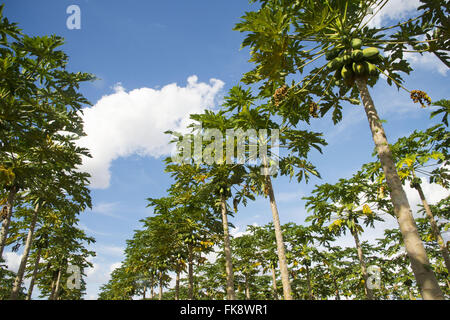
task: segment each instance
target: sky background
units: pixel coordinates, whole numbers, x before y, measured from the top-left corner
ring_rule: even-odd
[[[10,0],[0,2],[5,4],[4,13],[9,20],[17,23],[25,34],[34,35],[56,34],[65,38],[66,43],[62,48],[69,56],[69,70],[93,73],[100,80],[82,85],[81,92],[93,103],[84,110],[85,131],[88,135],[79,142],[90,149],[93,158],[83,164],[83,169],[92,174],[91,184],[93,209],[80,214],[80,226],[97,241],[91,247],[98,255],[91,260],[95,266],[87,271],[87,299],[96,299],[99,287],[108,281],[110,272],[120,265],[126,242],[140,226],[139,221],[152,213],[145,199],[163,196],[171,183],[169,175],[165,173],[162,159],[170,154],[169,137],[162,133],[167,130],[182,130],[188,122],[189,114],[217,108],[229,89],[237,84],[243,73],[251,69],[248,49],[239,50],[244,34],[231,30],[244,13],[257,7],[244,0],[149,1],[137,0],[120,1],[102,0]],[[309,195],[315,184],[334,183],[340,178],[349,177],[365,163],[375,160],[370,156],[374,147],[363,106],[345,105],[343,121],[334,127],[329,116],[312,122],[310,129],[323,133],[328,143],[321,154],[313,151],[310,158],[321,174],[322,180],[312,178],[309,184],[295,182],[283,177],[278,178],[273,182],[282,223],[293,222],[302,224],[307,214],[302,197]],[[386,120],[385,129],[390,143],[416,129],[425,129],[439,122],[440,118],[429,120],[430,108],[424,109],[411,101],[408,93],[386,85],[381,79],[370,92],[381,117]],[[404,76],[406,88],[426,91],[434,101],[448,97],[449,85],[449,70],[433,55],[409,55],[408,59],[414,69],[413,73]],[[235,225],[233,235],[240,235],[250,224],[263,225],[272,220],[268,199],[260,198],[239,211],[230,221]],[[378,26],[414,14],[419,0],[392,0],[371,23]],[[81,8],[81,30],[69,30],[65,24],[69,16],[65,9],[74,4]],[[371,240],[381,237],[384,227],[394,227],[398,224],[390,217],[386,217],[386,223],[364,233],[361,240]],[[424,190],[431,204],[450,194],[439,187],[425,183]],[[21,252],[15,253],[6,252],[9,269],[17,270]],[[409,202],[415,207],[420,202],[416,193],[406,187]],[[351,238],[343,236],[338,242],[342,245],[354,245]],[[35,290],[33,296],[37,297],[39,291]]]

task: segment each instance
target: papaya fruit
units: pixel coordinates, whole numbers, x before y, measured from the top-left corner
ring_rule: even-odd
[[[344,64],[348,64],[350,63],[352,59],[350,54],[345,54],[342,56],[343,62]]]
[[[356,76],[357,75],[359,76],[364,75],[364,74],[366,70],[365,66],[364,61],[362,62],[354,62],[352,65],[352,69]]]
[[[376,55],[366,59],[367,61],[377,64],[382,62],[384,58],[383,57],[381,54],[377,54],[379,55]]]
[[[354,49],[360,49],[362,46],[362,40],[357,38],[355,38],[351,40],[351,47]]]
[[[378,74],[378,70],[375,65],[369,62],[367,62],[367,71],[370,77],[371,76],[376,76]]]
[[[325,57],[326,55],[326,60],[330,61],[337,57],[341,51],[343,49],[337,48],[335,48],[330,50],[326,53]]]
[[[331,71],[335,70],[339,68],[343,65],[343,58],[341,57],[337,57],[335,58],[327,64],[327,66]]]
[[[372,57],[376,56],[380,53],[378,49],[374,47],[370,47],[362,50],[363,57],[366,59],[368,59]]]
[[[362,60],[364,56],[362,50],[357,49],[352,51],[351,57],[353,61],[358,62]]]
[[[343,79],[346,80],[351,79],[349,78],[353,77],[354,73],[353,73],[351,65],[345,65],[342,67],[341,74]]]

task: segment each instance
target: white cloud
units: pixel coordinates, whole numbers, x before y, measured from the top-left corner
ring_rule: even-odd
[[[189,115],[193,113],[202,113],[204,109],[211,108],[224,84],[221,80],[212,79],[207,83],[198,82],[197,76],[192,76],[187,79],[187,87],[180,87],[175,83],[169,84],[158,90],[149,88],[135,89],[127,92],[120,83],[116,84],[114,93],[103,97],[92,107],[83,110],[84,129],[87,135],[79,140],[80,146],[86,147],[90,150],[92,158],[85,158],[81,169],[91,173],[91,188],[108,188],[111,179],[110,166],[112,161],[120,157],[125,157],[135,154],[146,156],[158,157],[170,154],[172,147],[169,143],[170,137],[163,132],[167,130],[183,131],[190,122]]]
[[[368,25],[372,27],[380,27],[385,25],[386,20],[395,20],[402,19],[408,16],[416,11],[420,4],[420,0],[389,0],[385,6],[377,13],[378,7],[373,12],[377,14],[370,20]]]
[[[5,260],[9,270],[12,271],[17,272],[19,268],[21,260],[22,255],[15,252],[5,252],[4,255]]]
[[[414,53],[406,52],[404,55],[405,57],[410,63],[414,69],[421,69],[432,70],[436,71],[442,75],[446,76],[449,69],[445,64],[441,61],[432,53],[426,52],[421,55],[418,53]]]

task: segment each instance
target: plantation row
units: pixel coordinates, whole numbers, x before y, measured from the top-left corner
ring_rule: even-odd
[[[158,287],[159,299],[415,299],[440,300],[449,297],[449,249],[443,235],[449,220],[449,197],[433,205],[428,203],[423,190],[424,181],[449,188],[448,155],[449,138],[448,127],[449,99],[433,100],[423,91],[407,89],[400,74],[413,71],[404,54],[430,53],[450,68],[448,6],[439,0],[423,0],[415,17],[380,27],[370,27],[369,23],[386,4],[387,0],[340,0],[314,1],[254,0],[261,5],[259,10],[246,13],[234,29],[246,34],[241,46],[250,48],[250,61],[256,67],[243,75],[239,84],[231,88],[219,109],[191,115],[190,135],[168,131],[178,148],[181,163],[167,157],[165,170],[173,180],[164,197],[147,199],[155,214],[141,221],[144,226],[128,241],[123,264],[112,272],[110,281],[101,288],[100,299],[156,298],[154,288]],[[79,214],[91,206],[88,174],[77,169],[90,151],[77,146],[76,140],[83,136],[82,107],[90,104],[78,91],[81,83],[95,79],[91,74],[67,72],[68,56],[58,49],[64,41],[58,36],[28,37],[1,14],[0,10],[0,198],[2,223],[0,237],[0,295],[2,299],[31,299],[34,285],[39,288],[41,299],[82,299],[86,289],[85,274],[95,253],[86,249],[94,240],[78,227]],[[312,176],[320,178],[319,169],[311,161],[311,154],[327,145],[322,133],[311,131],[311,121],[342,121],[344,107],[350,104],[364,108],[375,146],[376,161],[366,164],[349,178],[316,186],[311,195],[305,198],[308,215],[305,225],[281,224],[272,181],[281,175],[296,179],[298,183],[308,182]],[[390,145],[369,90],[380,80],[409,92],[413,102],[432,109],[430,117],[442,116],[442,123],[412,133]],[[233,144],[234,151],[244,146],[247,159],[252,146],[264,151],[255,163],[231,163],[201,138],[207,129],[218,130],[224,136],[228,130],[279,131],[281,153],[276,153],[271,142],[262,134]],[[258,197],[266,198],[270,205],[273,223],[260,227],[250,227],[244,236],[231,237],[228,217]],[[398,228],[384,231],[385,237],[369,243],[361,240],[361,235],[378,222],[395,218]],[[201,140],[205,155],[216,159],[216,163],[199,163],[195,158],[183,157],[187,143]],[[3,255],[6,247],[16,250],[24,248],[18,272],[7,271]],[[415,219],[404,188],[407,183],[417,192],[422,202],[421,216]],[[340,237],[347,232],[354,239],[354,247],[347,248],[338,246]],[[214,145],[226,148],[227,140],[215,138]],[[276,175],[266,174],[278,162]],[[29,288],[22,287],[25,278],[32,279]]]
[[[432,209],[423,194],[421,176],[448,189],[448,132],[442,123],[423,132],[418,131],[390,146],[368,89],[384,76],[389,83],[409,92],[413,101],[425,107],[433,102],[424,91],[405,89],[399,72],[409,73],[412,69],[403,56],[404,52],[432,52],[448,67],[448,37],[447,21],[443,17],[449,9],[435,1],[423,1],[418,16],[391,26],[372,28],[366,25],[387,1],[260,1],[260,10],[246,13],[234,29],[247,34],[241,46],[249,47],[254,69],[244,74],[240,84],[231,88],[220,110],[191,115],[191,133],[184,136],[171,130],[183,163],[166,158],[166,170],[175,179],[164,198],[148,199],[155,215],[141,221],[144,225],[128,243],[125,260],[102,290],[101,299],[128,299],[152,289],[159,283],[159,299],[174,273],[175,284],[166,294],[166,298],[205,298],[232,299],[241,298],[326,299],[344,296],[355,299],[404,298],[443,299],[449,288],[448,277],[449,259],[448,248],[440,232],[448,219],[448,199],[444,199]],[[334,124],[341,120],[344,101],[363,106],[368,119],[378,161],[366,165],[349,179],[342,179],[335,185],[325,184],[318,186],[306,200],[309,226],[281,225],[271,177],[267,172],[276,159],[280,166],[277,174],[308,181],[311,175],[320,177],[318,170],[307,158],[314,148],[321,152],[326,143],[321,134],[307,129],[312,118],[325,118],[329,111]],[[195,144],[207,129],[218,129],[223,135],[229,130],[279,130],[282,153],[259,153],[259,164],[230,164],[222,154],[213,153],[228,143],[219,136],[215,137],[216,150],[204,143],[204,155],[219,158],[215,163],[199,163],[196,158],[183,158],[186,140]],[[261,228],[251,228],[251,234],[236,238],[229,237],[228,215],[258,196],[264,196],[270,203],[274,224]],[[399,229],[387,230],[385,238],[371,244],[359,241],[364,226],[371,227],[384,215],[392,216],[398,221]],[[426,218],[415,220],[403,186],[406,182],[419,193]],[[234,143],[235,152],[240,147],[270,149],[271,143],[262,135]],[[355,241],[355,249],[343,249],[332,244],[347,230]],[[446,127],[450,101],[439,100],[432,105],[441,107],[430,115],[442,114]],[[381,267],[381,286],[375,290],[367,266]],[[213,249],[220,257],[213,262],[206,262],[205,255]]]

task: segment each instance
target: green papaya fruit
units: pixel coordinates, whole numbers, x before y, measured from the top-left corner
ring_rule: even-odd
[[[352,51],[351,57],[353,61],[358,62],[362,60],[364,56],[362,50],[357,49]]]
[[[366,59],[368,59],[377,55],[380,53],[378,49],[374,47],[370,47],[362,50],[363,57]]]
[[[342,56],[343,62],[344,64],[348,64],[350,63],[352,59],[350,54],[345,54]]]
[[[367,62],[365,61],[361,61],[363,62],[354,62],[352,65],[352,69],[355,74],[359,76],[363,75],[367,73],[367,68],[366,66]]]
[[[373,56],[369,58],[367,58],[367,61],[377,64],[382,62],[384,58],[382,58],[384,57],[380,54]]]
[[[338,56],[342,49],[340,48],[335,48],[330,50],[326,53],[325,57],[326,55],[326,60],[330,61],[337,57]]]
[[[341,74],[344,80],[347,80],[354,76],[351,66],[351,65],[345,65],[342,67]]]
[[[367,71],[370,77],[371,76],[376,76],[378,74],[378,70],[375,65],[369,62],[367,62]]]
[[[335,70],[339,68],[343,65],[343,58],[341,57],[337,57],[335,58],[327,64],[327,66],[331,71]]]
[[[357,38],[355,38],[351,40],[351,47],[354,49],[360,49],[362,46],[362,40]]]

